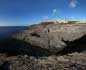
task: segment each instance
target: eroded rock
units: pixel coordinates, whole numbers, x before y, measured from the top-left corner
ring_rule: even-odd
[[[42,25],[44,24],[37,25],[30,27],[26,30],[19,32],[14,35],[13,34],[13,38],[20,40],[22,40],[32,45],[33,45],[34,48],[39,48],[40,47],[48,50],[54,53],[55,51],[55,53],[60,51],[64,49],[64,48],[68,46],[67,45],[66,41],[69,42],[75,41],[76,40],[86,35],[86,24],[55,24],[51,23],[53,24]]]

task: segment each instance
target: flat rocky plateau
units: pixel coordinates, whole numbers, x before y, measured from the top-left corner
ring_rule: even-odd
[[[77,23],[74,21],[70,21],[67,23],[62,23],[56,22],[58,23],[48,22],[44,22],[40,24],[29,26],[26,30],[20,31],[17,32],[12,35],[7,39],[0,42],[0,70],[86,70],[86,23]]]

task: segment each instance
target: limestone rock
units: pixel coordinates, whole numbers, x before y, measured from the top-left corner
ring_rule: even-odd
[[[67,44],[65,43],[66,41],[71,42],[80,38],[86,35],[86,24],[55,24],[51,23],[53,24],[40,24],[28,27],[28,29],[20,32],[18,32],[14,35],[12,37],[16,39],[24,41],[32,45],[36,48],[42,47],[40,48],[46,49],[52,52],[58,52],[62,50],[66,47],[67,47]]]

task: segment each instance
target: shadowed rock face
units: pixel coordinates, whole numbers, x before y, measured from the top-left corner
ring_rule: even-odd
[[[54,53],[58,52],[62,50],[66,47],[67,47],[67,45],[66,41],[71,42],[76,40],[86,35],[86,24],[46,24],[48,25],[43,24],[45,25],[42,24],[38,25],[37,25],[29,27],[28,29],[17,33],[12,36],[12,38],[13,38],[24,41],[34,46],[31,47],[37,48],[42,47],[40,48],[46,49]]]

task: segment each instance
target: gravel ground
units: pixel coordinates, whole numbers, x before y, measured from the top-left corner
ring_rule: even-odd
[[[37,57],[25,55],[10,56],[8,56],[5,54],[0,54],[0,70],[86,70],[86,53],[80,53],[74,52],[74,53],[63,55],[56,56],[56,55],[49,56]]]

